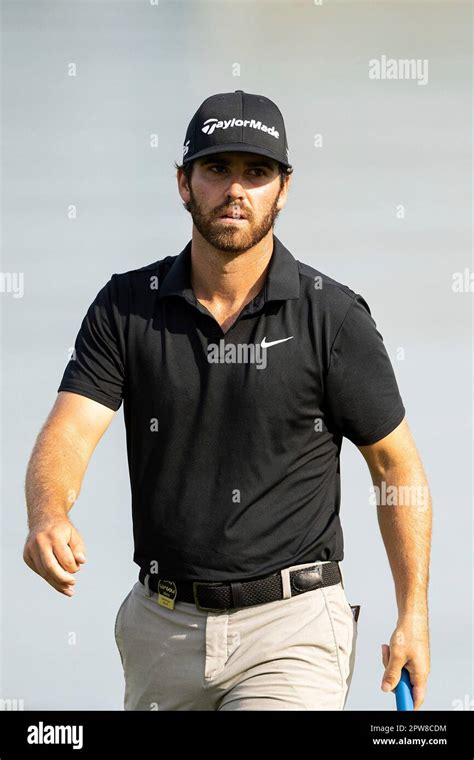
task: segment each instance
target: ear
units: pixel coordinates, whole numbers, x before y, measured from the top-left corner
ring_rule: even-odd
[[[178,168],[177,171],[177,180],[178,190],[180,195],[183,202],[188,203],[191,198],[190,191],[186,175],[182,169]]]
[[[289,190],[293,174],[290,174],[285,177],[284,183],[280,191],[280,194],[277,203],[277,207],[279,210],[283,209],[286,204]]]

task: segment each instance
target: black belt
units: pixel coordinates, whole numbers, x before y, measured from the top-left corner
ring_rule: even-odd
[[[274,573],[268,576],[256,579],[239,581],[207,582],[185,581],[172,581],[147,572],[146,568],[141,568],[139,575],[140,582],[145,586],[145,578],[148,574],[148,586],[151,591],[157,592],[159,581],[164,586],[170,586],[176,590],[175,601],[181,601],[195,603],[197,608],[206,611],[219,611],[225,609],[232,609],[266,603],[283,599],[283,592],[282,577],[280,571]],[[291,596],[295,596],[308,591],[342,582],[342,575],[337,561],[329,561],[289,572]]]

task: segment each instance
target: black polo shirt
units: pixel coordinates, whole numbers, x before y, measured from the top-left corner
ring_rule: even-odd
[[[363,296],[301,261],[297,261],[276,236],[265,285],[225,334],[211,313],[195,299],[190,280],[191,240],[178,256],[169,256],[142,268],[112,275],[91,303],[75,341],[75,356],[68,362],[58,390],[73,391],[117,411],[123,399],[131,490],[135,563],[167,579],[208,580],[247,579],[265,575],[287,566],[319,560],[343,560],[343,536],[340,519],[340,452],[343,436],[357,445],[371,444],[389,434],[403,419],[405,411],[384,342]]]

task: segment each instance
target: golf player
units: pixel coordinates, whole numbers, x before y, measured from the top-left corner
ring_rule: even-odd
[[[182,164],[176,166],[178,192],[192,219],[192,237],[179,254],[162,251],[158,261],[112,276],[94,298],[83,319],[53,407],[37,439],[25,478],[29,530],[23,560],[61,594],[73,595],[77,572],[86,558],[83,539],[69,517],[93,451],[123,401],[132,502],[134,553],[139,575],[117,609],[114,633],[125,681],[124,710],[344,710],[354,670],[359,608],[348,602],[341,565],[344,556],[340,509],[340,451],[344,436],[357,446],[368,464],[376,496],[377,515],[394,582],[398,615],[389,643],[380,645],[381,689],[393,691],[406,665],[414,687],[415,710],[423,703],[429,670],[428,587],[431,521],[429,491],[388,354],[364,297],[301,260],[306,252],[291,252],[273,232],[274,224],[288,197],[292,175],[284,120],[278,107],[266,97],[241,91],[208,96],[195,113],[185,135]],[[367,586],[379,570],[368,545],[359,547]]]

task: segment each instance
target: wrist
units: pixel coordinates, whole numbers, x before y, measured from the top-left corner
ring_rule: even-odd
[[[428,623],[429,615],[428,605],[426,601],[422,601],[420,602],[408,603],[398,606],[398,622],[400,623],[408,621],[412,622],[417,622],[421,624]]]
[[[43,514],[38,514],[28,520],[28,529],[30,533],[41,531],[59,522],[69,521],[68,513],[62,510],[50,512]]]

